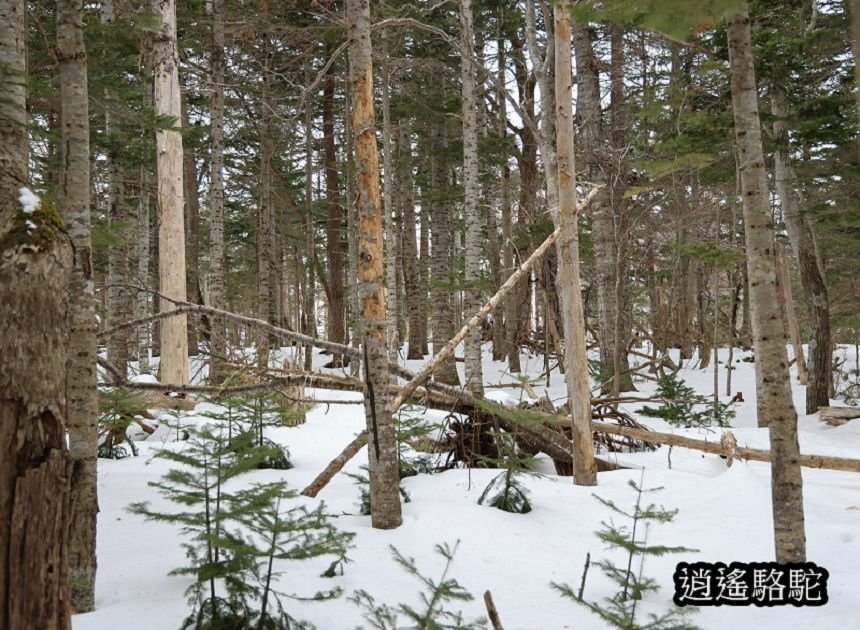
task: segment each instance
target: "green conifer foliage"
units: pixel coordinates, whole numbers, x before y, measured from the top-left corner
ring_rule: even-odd
[[[178,465],[151,486],[179,507],[177,512],[156,512],[146,503],[134,503],[128,507],[131,512],[151,520],[181,525],[180,531],[187,539],[184,545],[189,565],[173,570],[170,575],[191,575],[195,580],[187,591],[192,610],[182,627],[195,630],[242,629],[270,630],[311,627],[293,619],[283,608],[282,599],[285,594],[275,580],[284,574],[282,561],[304,560],[330,555],[343,564],[353,534],[339,532],[328,521],[322,504],[312,511],[302,505],[283,509],[284,503],[298,496],[283,483],[257,484],[233,492],[224,487],[227,482],[256,468],[272,454],[271,449],[254,445],[252,433],[246,431],[231,439],[219,428],[205,426],[194,430],[182,451],[163,451],[158,455]],[[337,589],[312,595],[312,599],[326,599],[340,594]]]
[[[662,614],[649,613],[647,622],[637,618],[637,605],[647,593],[660,590],[655,579],[642,575],[646,557],[698,551],[682,546],[650,545],[647,540],[650,523],[669,523],[678,512],[654,504],[642,505],[643,494],[660,491],[660,487],[644,489],[641,478],[638,484],[631,479],[628,483],[636,493],[636,502],[631,510],[624,510],[611,501],[594,495],[596,499],[615,513],[629,520],[630,525],[617,525],[614,521],[602,522],[602,528],[596,532],[597,537],[610,549],[620,550],[626,553],[627,561],[622,567],[606,559],[595,563],[600,569],[617,587],[617,593],[598,602],[583,599],[585,576],[578,592],[566,584],[552,583],[552,587],[565,597],[583,605],[614,628],[626,630],[697,630],[697,626],[690,623],[684,618],[694,610],[687,608],[674,608]]]
[[[435,545],[436,552],[445,559],[445,565],[440,580],[436,581],[423,575],[419,570],[414,559],[404,556],[394,546],[390,547],[394,559],[408,574],[418,579],[425,588],[420,597],[422,604],[420,609],[401,603],[395,608],[377,602],[375,598],[365,590],[356,591],[350,599],[364,611],[363,616],[374,630],[445,630],[449,629],[478,630],[486,628],[486,619],[479,618],[471,622],[464,622],[462,612],[447,610],[450,603],[471,601],[475,598],[455,579],[448,576],[459,541],[452,547],[447,544]]]

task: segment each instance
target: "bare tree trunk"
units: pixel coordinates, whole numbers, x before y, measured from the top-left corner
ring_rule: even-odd
[[[185,271],[186,267],[183,210],[182,136],[178,128],[181,123],[181,110],[176,42],[176,0],[152,0],[154,12],[160,15],[161,25],[154,42],[153,57],[155,87],[154,94],[155,115],[172,118],[174,128],[156,130],[159,214],[161,219],[159,229],[159,291],[169,299],[186,301]],[[183,315],[161,321],[160,377],[163,383],[183,385],[189,381],[188,361],[187,318]],[[160,299],[160,312],[174,310],[170,300]]]
[[[0,85],[3,96],[0,100],[0,149],[0,214],[0,234],[5,234],[11,226],[16,210],[15,206],[19,188],[27,185],[27,169],[29,154],[26,102],[26,6],[23,0],[0,0],[0,67],[3,71],[0,75]],[[0,598],[6,594],[6,590],[0,587]],[[0,616],[4,612],[0,606]]]
[[[129,320],[131,302],[128,287],[128,247],[125,236],[125,221],[127,217],[124,182],[124,177],[115,148],[107,153],[107,217],[117,241],[108,247],[107,299],[106,318],[108,328]],[[128,369],[129,355],[128,331],[109,340],[107,346],[107,358],[122,374],[126,374]],[[110,87],[105,92],[104,134],[108,137],[115,133],[111,110],[116,99]],[[105,24],[113,23],[114,17],[114,8],[112,0],[104,1],[101,8],[101,21]],[[113,146],[119,146],[119,142],[113,141]]]
[[[796,175],[789,161],[788,130],[786,120],[788,112],[784,90],[777,85],[771,88],[771,99],[774,133],[777,143],[775,154],[775,180],[792,249],[798,264],[801,282],[808,306],[812,333],[809,344],[809,370],[806,394],[806,414],[814,413],[818,408],[829,406],[829,388],[832,366],[829,297],[824,277],[818,264],[810,225],[804,220],[799,207],[799,197],[796,187]],[[802,345],[798,357],[799,370],[802,353]]]
[[[773,247],[774,236],[762,146],[756,82],[752,50],[749,16],[745,6],[742,11],[727,20],[736,139],[740,154],[740,168],[750,292],[750,302],[755,359],[758,423],[769,428],[772,458],[772,495],[776,558],[778,562],[804,562],[806,557],[802,483],[797,430],[797,416],[793,405],[783,323],[776,294],[776,274]]]
[[[385,240],[385,280],[386,310],[386,336],[389,358],[396,359],[400,344],[398,325],[398,317],[399,307],[397,299],[398,295],[397,266],[397,242],[399,238],[394,220],[395,208],[395,170],[392,149],[393,133],[390,109],[391,80],[388,61],[389,49],[387,29],[382,30],[381,80],[383,129],[382,134],[383,169],[383,190],[384,196],[383,209]]]
[[[432,264],[431,275],[432,279],[433,323],[433,351],[435,355],[454,334],[451,293],[451,235],[452,231],[450,206],[444,194],[448,190],[444,154],[447,145],[445,123],[443,119],[433,121],[431,133],[431,144],[432,148],[431,163],[433,189],[435,197],[432,201],[433,242],[432,247]],[[433,375],[435,380],[450,385],[459,386],[460,382],[454,358],[450,356]]]
[[[326,184],[327,213],[326,234],[326,252],[329,268],[328,316],[327,323],[329,340],[339,343],[346,341],[344,296],[345,292],[343,235],[342,231],[343,211],[340,194],[336,148],[335,144],[334,123],[335,76],[333,64],[326,73],[323,86],[323,142]],[[338,366],[343,360],[335,355],[332,362]],[[326,57],[331,54],[331,47],[326,45]]]
[[[518,161],[520,183],[518,205],[516,234],[523,237],[517,239],[515,256],[521,263],[527,256],[531,246],[528,235],[537,192],[537,139],[531,127],[525,123],[519,132],[522,148]],[[528,278],[523,278],[506,304],[506,351],[510,371],[516,373],[521,372],[520,349],[520,342],[527,333],[528,321]],[[533,76],[528,72],[521,45],[515,51],[516,71],[520,108],[530,119],[534,120],[534,98],[535,84]]]
[[[383,289],[384,266],[383,237],[378,158],[374,114],[369,0],[346,0],[349,39],[350,81],[352,85],[355,144],[359,226],[359,277],[361,297],[364,349],[364,366],[367,391],[365,398],[368,439],[371,514],[373,528],[390,529],[398,527],[402,522],[399,488],[399,471],[396,436],[392,415],[388,408],[388,384],[385,295]]]
[[[580,288],[578,225],[575,178],[572,96],[569,1],[556,3],[554,10],[556,48],[555,61],[556,126],[559,199],[558,224],[560,234],[556,243],[558,255],[558,286],[561,299],[567,362],[565,374],[572,416],[573,458],[573,474],[576,485],[597,485],[597,470],[594,458],[591,422],[591,400],[586,352],[585,325]]]
[[[144,148],[141,152],[141,164],[139,170],[139,185],[140,191],[138,208],[136,249],[137,259],[137,272],[136,283],[144,287],[149,287],[150,264],[151,218],[150,206],[151,176],[149,168],[151,153]],[[139,326],[136,333],[138,369],[139,374],[150,374],[150,351],[152,347],[151,324]],[[142,60],[143,83],[148,86],[152,85],[152,61],[149,42],[151,35],[147,33],[144,37]],[[146,291],[137,291],[135,298],[135,314],[138,319],[150,315],[150,293]],[[143,105],[146,110],[152,110],[152,90],[146,88],[143,95]],[[149,143],[141,142],[142,147],[147,147]]]
[[[501,244],[500,277],[506,277],[512,272],[513,264],[512,229],[511,174],[507,156],[500,170],[500,198]],[[497,129],[503,147],[507,150],[507,89],[505,83],[505,74],[507,63],[505,49],[505,39],[500,35],[497,41],[497,62],[498,70],[496,82],[496,95],[499,110],[498,114]],[[510,299],[505,301],[505,307],[498,312],[494,318],[493,343],[494,360],[503,361],[507,355],[507,344],[506,321]],[[504,13],[500,8],[499,14]]]
[[[200,287],[199,254],[199,227],[200,205],[196,158],[193,148],[183,145],[183,179],[185,199],[186,255],[186,283],[188,300],[198,304],[202,303]],[[198,331],[200,320],[196,317],[188,317],[188,345],[190,353],[195,356],[198,352]],[[182,123],[184,127],[189,127],[189,122],[186,99],[181,100],[183,114]]]
[[[556,148],[553,143],[555,139],[555,118],[552,113],[555,100],[553,77],[554,68],[555,42],[550,27],[552,23],[550,14],[543,15],[547,33],[546,47],[542,55],[537,42],[537,33],[535,9],[536,2],[526,2],[526,38],[527,46],[541,96],[541,126],[537,139],[541,154],[546,182],[547,203],[551,209],[558,205],[558,175],[556,161]],[[546,4],[541,5],[546,11]]]
[[[68,556],[70,460],[66,445],[67,370],[69,319],[68,294],[74,254],[57,212],[47,203],[27,214],[19,203],[20,189],[28,183],[28,148],[26,102],[26,7],[23,0],[0,0],[0,169],[0,369],[0,629],[68,630],[70,623]],[[62,89],[71,88],[65,36],[61,53],[63,79]],[[65,34],[71,7],[61,5],[61,32]],[[77,140],[85,140],[87,134],[76,133]],[[70,143],[66,149],[78,150],[79,145]],[[80,224],[72,227],[80,237]],[[81,265],[89,258],[81,252]],[[81,104],[79,97],[70,105]]]
[[[224,101],[225,43],[224,22],[225,0],[212,0],[212,50],[210,64],[210,86],[211,90],[210,113],[210,188],[209,192],[210,238],[209,302],[214,308],[226,309],[224,215],[225,208],[224,187]],[[217,378],[221,363],[221,358],[226,356],[226,321],[219,317],[211,317],[210,336],[210,379]]]
[[[401,245],[402,250],[401,263],[405,289],[405,296],[408,324],[408,348],[407,359],[423,359],[422,346],[427,344],[421,339],[420,276],[416,228],[417,224],[414,199],[411,137],[408,122],[404,121],[399,124],[395,143],[397,159],[396,174],[396,184],[399,212],[402,218]]]
[[[855,65],[855,87],[854,94],[857,105],[857,113],[860,118],[860,0],[850,0],[850,23],[852,42],[852,48]]]
[[[478,156],[476,81],[472,0],[460,0],[461,65],[465,201],[463,209],[466,227],[465,244],[465,312],[473,313],[482,306],[481,290],[478,285],[481,280],[481,246],[482,240],[480,211],[478,203],[480,192]],[[465,358],[466,386],[472,394],[479,395],[483,393],[482,353],[482,337],[480,328],[475,328],[465,340]]]
[[[300,305],[301,315],[300,319],[302,331],[312,337],[316,337],[316,322],[313,318],[314,304],[314,270],[313,209],[314,198],[313,193],[314,161],[313,156],[314,147],[313,136],[313,104],[309,101],[306,106],[304,131],[305,135],[305,213],[303,219],[303,228],[305,233],[306,253],[306,269],[301,271],[297,270],[297,283],[303,288],[302,299],[298,301]],[[304,350],[304,370],[312,370],[313,347],[308,345]],[[310,77],[311,70],[308,66],[305,70]],[[295,258],[298,263],[299,257],[298,253]]]
[[[78,613],[89,612],[95,608],[97,490],[96,467],[98,444],[97,424],[98,410],[96,362],[97,354],[95,299],[93,276],[90,213],[89,130],[87,59],[83,35],[83,0],[59,0],[57,7],[57,50],[59,63],[62,116],[62,161],[60,195],[60,210],[74,247],[72,277],[69,286],[69,350],[66,362],[67,376],[66,391],[70,465],[68,477],[70,483],[68,547],[71,607]]]
[[[260,152],[260,166],[259,201],[257,223],[257,253],[258,271],[257,300],[258,318],[270,322],[272,314],[271,293],[272,271],[272,210],[271,195],[273,147],[272,129],[271,74],[269,67],[271,53],[268,35],[264,35],[263,51],[262,90],[259,132]],[[257,339],[257,366],[263,368],[268,366],[270,348],[268,334],[260,332]],[[308,252],[309,260],[309,268],[313,266],[313,250]]]
[[[777,257],[778,281],[781,301],[784,306],[785,320],[794,351],[798,375],[799,384],[808,384],[808,371],[803,350],[801,334],[796,312],[787,260],[783,252],[780,252]]]
[[[419,328],[418,340],[421,345],[419,350],[422,357],[429,353],[428,341],[429,333],[428,300],[430,265],[429,251],[430,231],[430,208],[428,204],[422,202],[421,206],[419,242],[419,278],[417,323]]]

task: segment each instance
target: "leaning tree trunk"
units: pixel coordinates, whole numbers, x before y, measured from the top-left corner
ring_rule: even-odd
[[[178,56],[176,46],[176,0],[152,0],[154,12],[161,17],[161,26],[155,37],[153,51],[155,115],[172,119],[172,127],[156,130],[159,224],[159,290],[167,299],[160,299],[160,311],[165,312],[173,310],[175,305],[169,300],[186,301],[183,173],[183,159],[182,139],[179,127],[181,120],[181,107],[178,72]],[[188,358],[187,318],[183,315],[161,320],[161,333],[160,374],[162,382],[179,385],[188,384]]]
[[[465,201],[463,209],[466,227],[465,244],[465,313],[474,313],[482,307],[482,297],[479,285],[481,278],[481,248],[482,236],[480,210],[478,204],[480,192],[478,154],[476,81],[472,0],[460,0],[462,103]],[[476,327],[465,340],[465,356],[466,386],[474,395],[481,395],[483,391],[482,352],[482,337],[480,327]]]
[[[90,215],[89,126],[86,53],[83,34],[83,0],[59,0],[57,7],[57,49],[60,72],[62,119],[62,161],[60,195],[60,211],[74,246],[72,277],[69,287],[69,344],[67,360],[67,418],[70,460],[69,550],[70,604],[77,613],[92,611],[95,606],[97,489],[96,470],[98,444],[97,423],[98,410],[96,362],[97,354],[95,299],[93,279]]]
[[[578,225],[575,178],[572,101],[569,2],[559,2],[554,9],[556,49],[555,61],[556,125],[559,202],[557,220],[559,235],[557,242],[558,262],[558,285],[561,299],[567,362],[565,374],[571,410],[573,435],[573,477],[576,485],[597,485],[597,470],[594,456],[591,423],[591,402],[587,363],[584,316],[580,288]]]
[[[807,303],[812,331],[809,347],[808,377],[806,395],[806,414],[815,413],[819,407],[829,407],[829,387],[831,380],[831,346],[829,300],[825,280],[819,267],[811,234],[812,227],[806,223],[799,209],[799,197],[796,187],[796,176],[789,160],[788,132],[786,120],[788,114],[785,94],[781,86],[773,86],[771,92],[771,104],[774,117],[773,128],[777,143],[774,159],[776,188],[782,205],[783,215],[792,247],[800,272],[800,277]]]
[[[804,562],[806,557],[802,483],[796,413],[793,404],[783,322],[777,297],[775,258],[773,248],[774,234],[763,153],[756,83],[748,12],[745,8],[727,21],[731,72],[731,87],[737,145],[739,150],[741,183],[750,292],[750,304],[755,360],[758,424],[769,428],[772,458],[772,495],[776,558],[778,562]]]
[[[388,407],[388,381],[384,279],[383,234],[377,144],[375,132],[369,0],[346,0],[349,41],[350,76],[353,99],[353,128],[355,136],[355,164],[357,180],[357,205],[359,220],[359,280],[364,349],[364,367],[367,390],[365,401],[368,438],[371,516],[373,528],[389,529],[398,527],[402,522],[399,488],[399,470],[396,435],[392,415]]]
[[[22,0],[0,0],[0,183],[0,383],[0,629],[68,630],[69,626],[68,539],[68,475],[70,462],[66,446],[66,423],[68,332],[68,293],[73,253],[67,236],[62,230],[60,217],[51,206],[44,205],[27,214],[17,200],[27,182],[28,148],[26,105],[26,49],[25,4]]]

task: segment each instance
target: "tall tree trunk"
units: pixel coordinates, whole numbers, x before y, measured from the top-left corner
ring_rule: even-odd
[[[556,163],[555,128],[556,120],[552,112],[555,100],[553,76],[554,70],[555,41],[551,29],[552,22],[550,14],[543,15],[547,32],[546,45],[542,55],[537,43],[537,31],[535,9],[536,2],[526,2],[526,41],[537,83],[540,89],[541,107],[541,126],[537,139],[543,163],[546,183],[547,202],[550,208],[555,208],[558,204],[558,171]],[[541,3],[545,10],[548,5]]]
[[[854,75],[855,77],[855,88],[854,93],[856,104],[858,117],[860,117],[860,0],[850,0],[850,22],[852,42],[852,48],[855,65]]]
[[[192,147],[183,145],[183,177],[185,201],[186,255],[186,278],[187,296],[189,301],[198,304],[202,303],[200,287],[199,254],[199,229],[200,203],[195,152]],[[188,345],[190,353],[195,356],[198,352],[198,340],[199,316],[190,316],[188,320]],[[187,101],[183,96],[182,101],[182,121],[183,127],[189,127],[189,120],[187,108]]]
[[[388,59],[390,53],[387,29],[382,30],[381,80],[383,129],[382,134],[383,169],[383,192],[384,196],[383,207],[385,242],[385,266],[386,324],[386,338],[389,358],[396,359],[400,344],[398,325],[399,316],[397,269],[397,242],[399,237],[394,220],[395,210],[395,184],[394,163],[392,151],[393,132],[390,107],[391,81]]]
[[[270,44],[268,35],[264,35],[263,53],[264,57],[263,68],[261,105],[259,132],[260,152],[260,166],[259,201],[257,223],[257,253],[258,271],[257,298],[258,318],[264,321],[270,321],[272,313],[271,295],[272,269],[272,208],[271,197],[273,146],[271,115],[273,110],[271,100]],[[268,367],[269,355],[269,343],[268,334],[261,331],[257,339],[257,366],[263,368]],[[313,250],[308,252],[309,266],[313,266]]]
[[[402,218],[401,243],[402,250],[401,263],[404,280],[408,325],[408,359],[423,359],[422,346],[426,344],[421,340],[420,277],[417,237],[416,231],[417,223],[414,200],[411,136],[407,121],[399,123],[395,142],[397,159],[396,176],[399,213]]]
[[[421,205],[418,262],[419,272],[419,283],[417,301],[417,324],[419,328],[417,339],[420,344],[419,351],[422,357],[428,354],[428,325],[428,296],[430,267],[429,252],[430,230],[430,206],[422,201]]]
[[[512,211],[510,181],[510,169],[506,152],[500,170],[500,210],[501,252],[496,247],[496,258],[499,264],[498,273],[500,282],[513,272],[512,227]],[[507,89],[505,83],[506,64],[505,39],[501,34],[497,39],[497,60],[496,93],[498,108],[497,131],[503,152],[508,151],[507,124]],[[505,322],[506,308],[496,311],[493,322],[493,357],[495,361],[503,361],[507,355]],[[504,12],[500,9],[499,14],[503,17]]]
[[[480,192],[478,154],[476,80],[472,0],[460,0],[460,13],[462,102],[465,201],[463,209],[466,228],[465,243],[465,311],[469,317],[482,307],[482,295],[479,285],[481,278],[481,250],[482,236],[480,211],[478,203]],[[466,386],[471,393],[478,395],[483,394],[482,347],[482,336],[480,327],[476,327],[465,339],[465,358]]]
[[[399,471],[396,433],[389,408],[385,305],[383,236],[377,144],[375,130],[369,0],[346,0],[349,41],[350,76],[353,99],[353,128],[355,136],[355,161],[357,181],[359,228],[359,274],[364,351],[364,370],[367,389],[365,400],[368,440],[371,515],[373,528],[390,529],[398,527],[402,522],[399,488]]]
[[[3,96],[0,100],[0,149],[0,205],[0,234],[5,234],[11,226],[16,210],[16,201],[19,188],[27,185],[27,169],[29,153],[26,107],[26,30],[25,25],[26,7],[23,0],[0,0],[0,67],[3,71],[0,75],[0,85]],[[0,597],[5,596],[6,590],[0,587]],[[0,606],[0,616],[4,612]]]
[[[557,217],[559,236],[556,242],[558,257],[558,285],[561,298],[567,363],[565,375],[572,416],[573,442],[573,474],[576,485],[597,485],[597,469],[594,457],[591,424],[591,402],[587,363],[584,316],[580,288],[580,275],[573,130],[572,95],[569,2],[558,2],[554,8],[556,51],[555,59],[556,129],[559,196],[559,209]]]
[[[210,188],[209,192],[210,236],[209,302],[215,308],[222,309],[226,308],[224,216],[225,205],[223,172],[224,168],[224,99],[225,43],[224,22],[225,0],[212,0],[212,48],[210,64],[210,86],[211,90],[210,113]],[[226,321],[218,317],[212,317],[210,336],[210,379],[215,378],[220,370],[221,362],[226,353]]]
[[[335,83],[334,64],[326,72],[323,87],[323,141],[326,187],[327,214],[326,233],[326,254],[329,266],[328,293],[329,304],[327,325],[329,340],[343,344],[346,338],[345,321],[345,291],[343,235],[342,231],[343,211],[340,194],[334,127],[334,113]],[[334,357],[334,364],[340,364],[343,360],[339,357]],[[331,54],[331,46],[326,45],[327,57]]]
[[[87,77],[87,59],[83,33],[83,0],[60,0],[57,5],[57,50],[59,63],[62,116],[62,166],[60,176],[60,210],[74,247],[72,276],[69,286],[69,350],[66,362],[67,376],[66,390],[70,464],[68,475],[70,485],[68,551],[69,556],[70,604],[77,613],[93,611],[95,605],[97,492],[96,467],[98,444],[97,422],[98,412],[96,364],[97,353],[95,299],[93,276],[90,215],[89,124]]]
[[[108,251],[107,298],[106,320],[108,328],[130,320],[130,293],[128,287],[128,247],[125,236],[127,213],[123,172],[115,148],[110,148],[107,155],[107,216],[117,242],[110,245]],[[124,330],[109,339],[107,345],[107,358],[123,375],[127,374],[129,357],[129,332]],[[115,133],[111,108],[115,105],[116,98],[112,88],[107,88],[105,92],[104,135],[109,138]],[[106,0],[101,7],[101,19],[104,24],[111,24],[114,19],[114,6],[112,0]],[[112,137],[111,146],[116,147],[120,146],[120,140]]]
[[[74,254],[55,210],[47,204],[27,215],[19,204],[20,189],[28,183],[28,148],[26,104],[26,7],[23,0],[0,0],[0,185],[0,382],[0,629],[68,630],[69,626],[68,538],[69,532],[68,473],[71,466],[66,444],[67,372],[69,321],[68,293]],[[64,87],[69,88],[68,67],[64,67]],[[69,23],[64,10],[60,22]],[[22,334],[21,324],[26,322],[26,334]]]
[[[431,174],[434,197],[432,201],[432,260],[433,350],[435,355],[454,336],[452,295],[451,290],[452,225],[450,205],[445,194],[448,190],[444,155],[447,147],[445,120],[438,118],[432,122],[431,137]],[[434,380],[450,385],[459,386],[460,382],[454,357],[450,356],[434,373]]]
[[[788,130],[786,120],[788,112],[784,90],[779,86],[773,85],[771,91],[772,113],[774,117],[773,128],[777,144],[774,158],[775,162],[774,172],[777,193],[780,198],[784,219],[794,255],[798,263],[801,282],[806,298],[812,331],[809,345],[808,380],[806,394],[806,414],[815,413],[819,407],[829,407],[829,385],[831,381],[831,345],[829,303],[828,293],[825,281],[818,264],[811,232],[812,227],[807,224],[800,212],[796,176],[789,161]]]
[[[769,200],[762,145],[756,82],[752,50],[749,16],[745,6],[742,12],[727,19],[733,105],[737,146],[740,154],[740,168],[750,292],[750,302],[755,360],[758,424],[769,428],[772,459],[772,495],[776,558],[777,562],[804,562],[806,558],[802,482],[797,431],[797,416],[793,405],[783,323],[777,298],[775,261],[773,247],[774,232]]]
[[[178,128],[181,123],[181,110],[176,42],[176,0],[152,0],[154,12],[160,15],[161,21],[159,32],[155,34],[153,57],[155,87],[154,94],[155,115],[172,118],[173,128],[156,130],[158,202],[160,216],[159,235],[159,291],[168,298],[160,300],[160,312],[169,312],[176,307],[168,300],[186,301],[183,179],[182,164],[182,137]],[[167,318],[161,321],[160,377],[162,382],[179,385],[188,384],[188,358],[187,318],[183,315]]]
[[[516,230],[513,238],[516,240],[516,258],[521,262],[526,259],[531,248],[529,241],[531,218],[537,194],[538,177],[537,164],[537,149],[538,141],[531,126],[524,123],[519,132],[522,149],[518,158],[519,177],[520,181]],[[525,276],[516,286],[506,304],[506,351],[510,371],[516,373],[521,372],[520,343],[527,334],[529,317],[529,279]],[[517,83],[520,109],[531,120],[535,120],[534,94],[535,90],[535,81],[533,75],[529,73],[524,57],[521,43],[514,42],[515,75]]]

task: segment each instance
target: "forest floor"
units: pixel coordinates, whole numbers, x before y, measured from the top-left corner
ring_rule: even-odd
[[[623,523],[592,495],[631,509],[637,498],[628,481],[639,482],[644,468],[644,487],[663,487],[643,500],[679,510],[673,521],[648,528],[648,544],[682,545],[699,551],[646,558],[642,573],[655,579],[661,588],[641,601],[641,619],[672,607],[673,573],[678,561],[769,561],[774,559],[769,465],[739,461],[729,468],[721,457],[665,445],[650,453],[602,454],[631,469],[599,473],[598,487],[576,487],[569,477],[556,477],[550,460],[544,457],[537,467],[545,475],[524,477],[533,508],[529,514],[509,514],[476,502],[498,470],[459,469],[407,478],[402,482],[412,501],[403,505],[404,525],[393,531],[374,530],[358,509],[359,489],[348,475],[338,474],[316,499],[298,498],[294,501],[316,507],[321,500],[339,528],[357,534],[342,576],[320,578],[329,561],[283,564],[282,590],[306,596],[338,586],[345,592],[341,598],[325,602],[285,601],[285,607],[294,617],[311,622],[323,630],[371,627],[348,597],[361,588],[383,603],[420,605],[421,584],[394,563],[389,545],[415,560],[422,573],[438,580],[445,565],[433,546],[460,542],[449,573],[476,597],[472,602],[456,602],[466,621],[486,614],[481,595],[490,589],[505,629],[603,629],[603,622],[584,607],[561,597],[549,584],[556,581],[578,588],[587,552],[593,562],[607,558],[626,565],[626,557],[607,550],[595,534],[608,519]],[[173,435],[160,431],[138,444],[141,455],[120,460],[99,460],[99,503],[97,611],[73,617],[73,630],[173,630],[189,612],[184,593],[192,578],[167,576],[170,571],[186,563],[177,526],[148,522],[125,511],[132,501],[150,501],[154,508],[171,508],[147,482],[158,480],[172,465],[154,456],[164,448],[182,448]],[[856,628],[857,588],[860,584],[860,474],[803,469],[808,559],[829,571],[829,603],[822,607],[704,607],[688,621],[704,629],[741,628],[796,630]],[[362,405],[334,404],[313,407],[302,426],[268,429],[267,436],[289,448],[294,468],[286,471],[256,471],[245,475],[247,482],[281,480],[300,491],[365,425]],[[800,442],[802,453],[860,458],[860,419],[832,428],[812,416],[799,415]],[[732,391],[742,391],[746,402],[734,404],[733,431],[740,446],[768,448],[767,430],[756,428],[754,366],[736,350]],[[563,376],[554,371],[547,389],[542,357],[523,355],[523,367],[535,391],[560,401],[564,394]],[[585,599],[595,601],[614,595],[613,585],[592,564],[584,590]],[[686,366],[679,375],[702,395],[713,391],[713,371]],[[511,383],[517,380],[485,354],[485,383]],[[206,421],[201,414],[215,406],[203,402],[182,417],[182,425]],[[521,389],[488,389],[488,396],[509,401],[520,397]],[[307,391],[325,399],[360,399],[359,393]],[[673,429],[687,435],[717,440],[718,430]],[[356,474],[368,460],[364,449],[344,470]],[[793,379],[794,405],[803,411],[804,388]],[[658,430],[671,429],[664,422],[638,415],[639,421]],[[655,383],[636,381],[641,396],[654,392]],[[844,368],[854,368],[854,349],[839,349],[850,357]],[[424,417],[439,422],[445,413],[430,411]],[[725,366],[720,364],[720,389],[725,390]],[[623,406],[635,416],[642,403]],[[419,368],[421,361],[407,361],[408,368]]]

